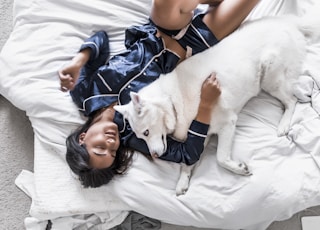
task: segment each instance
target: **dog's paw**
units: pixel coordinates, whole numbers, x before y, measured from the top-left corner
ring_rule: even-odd
[[[277,130],[277,136],[280,137],[287,135],[289,131],[289,127],[281,127],[279,126]]]
[[[176,190],[176,196],[178,196],[183,195],[187,192],[188,188],[178,187],[177,185]]]
[[[183,180],[180,178],[177,184],[176,189],[176,195],[179,196],[184,194],[188,191],[189,183],[189,178],[184,178],[184,180]]]
[[[246,163],[242,162],[243,163],[234,162],[236,161],[228,160],[230,161],[225,161],[219,162],[220,166],[221,166],[230,171],[236,174],[241,175],[248,176],[252,175],[252,174],[249,169]]]
[[[176,186],[176,194],[177,196],[185,194],[188,190],[190,179],[193,167],[191,166],[182,165],[181,167],[180,176]]]
[[[288,134],[290,129],[290,119],[288,119],[282,118],[279,124],[277,129],[277,133],[278,137],[284,136]]]
[[[239,168],[240,170],[238,174],[246,176],[248,176],[252,175],[252,174],[249,169],[247,165],[248,164],[246,164],[243,162],[239,164]]]

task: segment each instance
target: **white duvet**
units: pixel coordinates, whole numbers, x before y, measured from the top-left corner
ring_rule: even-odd
[[[232,229],[265,229],[271,222],[288,218],[298,211],[320,204],[320,117],[320,68],[320,42],[310,47],[304,70],[296,87],[296,94],[299,99],[288,137],[277,137],[276,129],[283,110],[281,103],[263,92],[257,97],[250,101],[240,114],[234,142],[233,158],[237,160],[247,162],[253,173],[250,177],[237,176],[218,166],[216,162],[216,140],[213,136],[201,159],[197,164],[190,182],[189,190],[185,195],[175,196],[175,188],[180,172],[180,164],[156,160],[153,164],[137,153],[132,166],[125,176],[116,178],[111,184],[97,189],[84,189],[70,171],[65,161],[65,137],[76,127],[84,121],[68,94],[60,91],[57,71],[72,58],[84,40],[98,30],[106,30],[110,36],[112,55],[123,51],[124,29],[131,25],[137,25],[147,22],[152,0],[107,0],[78,1],[74,0],[14,0],[14,28],[0,55],[0,93],[16,106],[26,112],[32,124],[35,142],[34,173],[23,171],[15,183],[32,197],[30,212],[31,217],[26,219],[26,228],[31,229],[45,229],[45,220],[51,219],[54,227],[62,229],[72,229],[81,221],[73,219],[74,215],[95,213],[100,219],[105,230],[121,223],[130,210],[173,224],[198,227]],[[247,20],[268,15],[278,15],[287,13],[304,14],[309,8],[313,8],[311,0],[262,0]]]

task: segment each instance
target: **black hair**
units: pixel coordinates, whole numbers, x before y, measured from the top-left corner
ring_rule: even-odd
[[[79,176],[79,179],[81,183],[85,188],[92,187],[92,188],[99,187],[110,182],[112,178],[116,175],[120,175],[124,174],[131,164],[134,151],[121,145],[119,147],[117,151],[115,159],[113,163],[110,167],[101,169],[92,168],[89,163],[90,157],[85,145],[80,145],[79,140],[80,134],[87,131],[91,125],[93,120],[94,116],[90,116],[83,126],[81,126],[67,137],[66,144],[67,149],[66,156],[66,160],[73,173]]]

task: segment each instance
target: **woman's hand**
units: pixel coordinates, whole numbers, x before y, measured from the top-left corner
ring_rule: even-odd
[[[66,66],[58,72],[60,80],[60,86],[62,91],[66,92],[66,91],[74,89],[76,83],[80,75],[80,71],[82,67],[86,64],[90,57],[91,51],[89,48],[87,48],[78,53],[67,66]]]
[[[201,100],[200,105],[202,104],[208,107],[212,107],[211,108],[215,105],[216,101],[220,95],[221,93],[220,86],[216,77],[216,73],[212,73],[203,83],[201,91]]]
[[[198,113],[196,119],[198,121],[207,124],[209,124],[211,119],[211,113],[213,108],[217,101],[221,93],[220,86],[216,77],[216,73],[213,73],[203,82],[201,91],[200,102],[198,109]]]
[[[60,86],[62,91],[66,91],[71,90],[73,89],[79,77],[80,73],[81,66],[80,66],[75,63],[71,62],[71,63],[64,67],[63,69],[59,70]]]

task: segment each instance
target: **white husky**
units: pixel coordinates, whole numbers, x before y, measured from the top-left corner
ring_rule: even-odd
[[[293,84],[300,75],[305,54],[308,38],[317,35],[312,32],[320,29],[320,20],[314,22],[293,17],[268,17],[245,23],[236,31],[216,45],[203,52],[189,58],[177,66],[175,70],[168,74],[162,76],[156,81],[136,93],[131,93],[131,100],[129,104],[115,107],[129,122],[137,137],[145,139],[151,153],[157,153],[160,157],[166,149],[166,135],[173,135],[176,139],[185,140],[189,126],[196,115],[199,102],[202,83],[212,72],[216,73],[221,89],[221,94],[212,113],[212,118],[208,134],[218,134],[217,160],[220,165],[236,174],[245,175],[251,175],[246,163],[240,163],[231,159],[232,144],[239,112],[250,99],[258,94],[262,89],[278,99],[283,103],[285,111],[278,127],[278,136],[284,135],[289,131],[291,119],[297,100],[293,93]],[[183,188],[177,188],[180,192]]]

